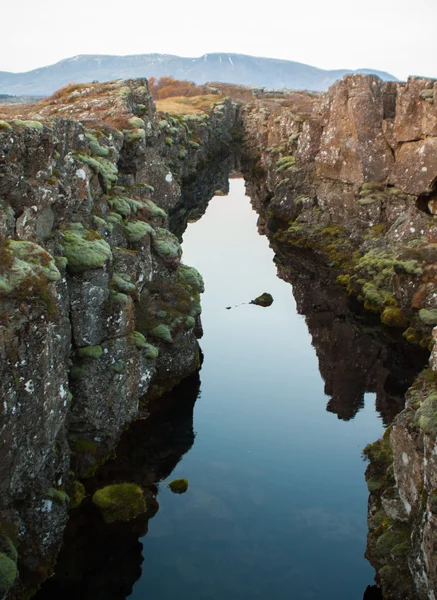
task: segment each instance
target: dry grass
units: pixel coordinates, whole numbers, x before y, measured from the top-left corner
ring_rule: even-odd
[[[207,95],[189,97],[172,97],[156,101],[156,107],[158,112],[181,115],[194,115],[204,113],[209,113],[214,103],[220,101],[221,97],[216,94],[209,94]]]

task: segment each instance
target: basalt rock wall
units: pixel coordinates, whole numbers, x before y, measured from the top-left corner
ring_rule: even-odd
[[[149,403],[200,366],[199,347],[194,333],[201,331],[199,302],[204,283],[198,271],[181,263],[181,247],[170,226],[174,212],[183,223],[184,181],[194,181],[196,171],[206,170],[214,155],[228,156],[238,109],[230,100],[218,102],[208,117],[187,119],[158,118],[145,80],[68,87],[20,118],[0,119],[0,395],[1,399],[0,496],[0,595],[21,596],[23,588],[37,586],[51,570],[68,516],[68,508],[78,501],[79,479],[89,477],[110,457],[124,427],[139,415],[147,415]]]
[[[431,351],[430,365],[416,380],[406,395],[406,407],[393,421],[382,440],[368,446],[364,452],[370,463],[366,473],[370,493],[369,508],[369,533],[367,555],[377,570],[377,579],[386,598],[436,598],[437,576],[434,557],[436,538],[436,477],[437,361],[435,352],[433,328],[437,323],[437,230],[436,213],[437,151],[437,81],[413,77],[406,83],[385,83],[373,76],[347,76],[324,94],[297,102],[262,98],[245,106],[243,113],[245,136],[242,161],[249,194],[261,218],[261,223],[276,252],[280,270],[286,274],[297,260],[305,267],[305,256],[311,255],[310,264],[319,263],[319,270],[330,275],[354,301],[380,319],[383,329],[394,340],[402,336],[420,352]],[[330,377],[326,372],[325,379],[329,385]]]

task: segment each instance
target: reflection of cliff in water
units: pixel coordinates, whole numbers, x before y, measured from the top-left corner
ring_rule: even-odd
[[[346,295],[343,288],[336,283],[333,271],[318,261],[313,252],[303,249],[285,249],[278,245],[274,248],[277,253],[276,259],[279,277],[292,284],[298,312],[306,316],[306,320],[319,361],[319,370],[325,382],[325,394],[331,397],[327,405],[327,410],[336,414],[340,419],[351,420],[364,405],[364,393],[376,392],[376,408],[381,414],[384,423],[388,425],[403,408],[405,393],[426,362],[428,354],[404,341],[399,330],[381,326],[379,315],[366,312],[357,300]]]
[[[158,491],[156,483],[169,476],[184,454],[190,449],[194,442],[193,419],[193,408],[199,393],[200,379],[197,373],[185,380],[159,401],[151,417],[133,423],[123,436],[117,448],[117,457],[101,467],[96,477],[86,482],[88,496],[80,508],[73,511],[65,532],[63,545],[53,577],[46,582],[35,598],[39,599],[92,600],[122,600],[131,594],[133,585],[142,574],[142,545],[139,539],[147,533],[149,519],[155,515],[159,508],[156,498]],[[90,499],[95,490],[109,484],[125,481],[136,483],[142,487],[148,508],[145,514],[130,522],[105,524]]]

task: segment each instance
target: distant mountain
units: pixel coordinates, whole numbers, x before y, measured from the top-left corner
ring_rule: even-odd
[[[100,55],[79,55],[48,66],[23,73],[0,72],[0,94],[25,95],[48,95],[67,83],[87,83],[95,80],[106,81],[118,79],[170,75],[178,79],[187,79],[199,84],[210,82],[222,82],[273,88],[305,89],[316,91],[324,91],[336,80],[348,73],[373,73],[385,80],[396,81],[395,77],[388,73],[369,69],[362,69],[357,71],[341,70],[324,70],[301,63],[284,60],[256,57],[239,54],[216,53],[203,55],[199,58],[187,58],[163,54],[149,54],[122,56]]]

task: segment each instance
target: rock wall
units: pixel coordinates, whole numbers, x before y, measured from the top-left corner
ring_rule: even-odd
[[[68,508],[80,501],[80,479],[88,478],[111,457],[122,430],[135,418],[150,413],[153,401],[200,366],[199,348],[195,334],[201,332],[200,303],[203,281],[198,271],[181,263],[181,247],[170,226],[173,218],[179,236],[183,230],[184,182],[195,180],[197,171],[207,171],[214,155],[228,156],[238,109],[229,99],[213,106],[210,117],[159,120],[145,80],[74,86],[61,90],[20,118],[0,120],[0,391],[1,403],[0,492],[0,595],[22,596],[24,587],[32,589],[50,574],[68,516]]]
[[[358,306],[355,312],[365,309],[381,320],[384,334],[394,340],[402,335],[419,353],[432,351],[429,366],[416,380],[406,395],[406,409],[395,416],[402,407],[394,404],[385,412],[395,418],[383,439],[365,448],[365,456],[371,461],[366,474],[370,491],[368,557],[377,570],[377,579],[386,598],[435,598],[437,587],[434,553],[436,538],[436,467],[437,365],[433,328],[437,323],[437,224],[436,219],[437,145],[437,81],[413,77],[406,83],[384,83],[374,76],[347,76],[335,83],[326,94],[315,97],[309,94],[299,102],[285,102],[278,98],[263,98],[247,104],[242,112],[245,134],[242,162],[249,194],[261,218],[260,223],[275,249],[280,270],[289,278],[290,268],[295,277],[310,264],[318,277],[327,272]],[[331,331],[314,331],[322,368],[325,342],[331,338]],[[318,295],[310,294],[315,307],[324,306],[324,290]],[[327,368],[324,376],[329,388],[335,384]],[[353,356],[352,340],[343,339],[350,348],[349,357]],[[350,370],[356,361],[350,358]],[[356,399],[351,396],[351,410]],[[345,410],[342,402],[337,409]]]

